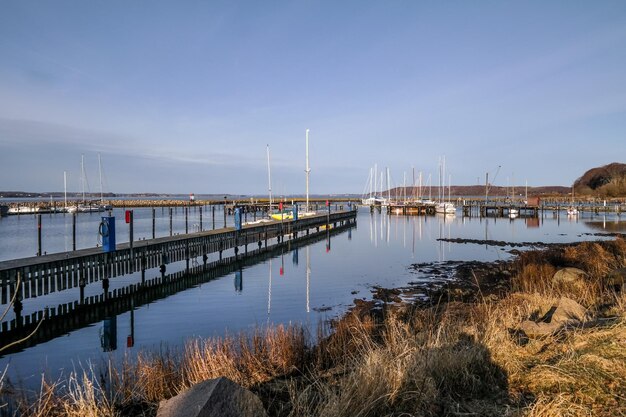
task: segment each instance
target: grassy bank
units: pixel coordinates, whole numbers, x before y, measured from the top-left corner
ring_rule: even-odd
[[[4,391],[5,397],[10,396],[23,415],[41,416],[54,415],[84,416],[155,415],[157,403],[200,381],[223,375],[257,393],[272,416],[435,416],[443,415],[520,416],[626,416],[626,295],[609,276],[611,271],[626,266],[626,243],[621,237],[613,241],[553,247],[539,251],[523,252],[513,261],[488,274],[470,270],[458,285],[433,293],[430,306],[405,306],[380,310],[359,308],[333,324],[332,332],[321,327],[315,347],[304,330],[296,326],[272,328],[245,335],[189,341],[183,350],[141,354],[136,362],[95,372],[85,371],[53,383],[45,383],[39,393],[27,399],[24,393]],[[569,297],[587,308],[589,319],[584,326],[574,326],[537,339],[528,338],[518,329],[524,320],[542,315],[562,297]],[[556,282],[551,279],[556,269],[566,266],[581,268],[587,275],[576,282]]]

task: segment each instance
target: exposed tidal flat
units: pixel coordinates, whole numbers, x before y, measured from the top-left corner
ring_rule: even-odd
[[[300,249],[297,264],[291,251],[243,270],[243,292],[234,291],[232,274],[134,310],[136,346],[124,349],[121,342],[115,351],[92,361],[94,374],[88,369],[84,380],[80,366],[74,380],[67,376],[71,366],[57,362],[53,367],[66,369],[63,376],[49,374],[50,386],[22,404],[23,414],[56,415],[154,415],[158,401],[176,394],[182,389],[207,378],[224,375],[258,394],[271,415],[452,415],[466,412],[478,415],[613,415],[622,410],[624,345],[624,298],[607,276],[625,263],[622,238],[601,236],[606,242],[572,245],[578,240],[595,240],[611,224],[611,233],[619,235],[622,223],[618,217],[591,216],[573,220],[545,218],[538,225],[522,219],[467,219],[459,217],[417,217],[389,216],[361,211],[356,229],[310,245],[308,269],[305,249]],[[31,381],[37,379],[42,354],[53,364],[58,349],[71,358],[98,358],[98,336],[105,324],[69,334],[65,344],[39,345],[2,359],[11,366],[34,360]],[[539,320],[563,295],[578,302],[589,312],[591,326],[575,326],[570,330],[532,340],[518,332],[525,319]],[[564,266],[577,266],[588,274],[584,281],[569,286],[551,282],[554,271]],[[119,339],[130,333],[127,313],[117,318]],[[535,253],[527,249],[541,241],[546,249]],[[20,390],[13,373],[6,387]]]

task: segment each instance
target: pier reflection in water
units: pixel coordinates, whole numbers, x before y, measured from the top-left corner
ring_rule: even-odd
[[[577,220],[559,219],[548,216],[537,219],[478,218],[423,216],[390,216],[363,210],[358,213],[357,228],[330,229],[300,244],[286,244],[253,258],[232,262],[210,258],[207,269],[196,259],[191,261],[188,272],[184,261],[169,265],[165,276],[156,268],[146,270],[144,281],[140,272],[109,279],[106,285],[99,281],[87,284],[81,301],[78,287],[23,300],[21,315],[32,317],[31,326],[48,305],[50,317],[42,328],[42,334],[26,343],[22,351],[5,354],[0,360],[0,368],[10,363],[9,374],[12,379],[23,378],[25,385],[36,386],[40,381],[40,371],[46,368],[53,377],[89,360],[97,362],[110,356],[118,359],[131,352],[145,349],[180,348],[187,338],[229,334],[267,324],[302,323],[314,330],[319,320],[341,314],[352,304],[354,298],[370,298],[370,286],[397,287],[412,282],[427,282],[435,277],[417,275],[409,266],[414,263],[435,262],[451,260],[495,260],[509,256],[507,247],[443,242],[438,238],[483,239],[510,242],[562,242],[598,238],[590,234],[608,229],[611,224],[624,225],[617,216],[582,216]],[[6,320],[16,318],[12,310]]]

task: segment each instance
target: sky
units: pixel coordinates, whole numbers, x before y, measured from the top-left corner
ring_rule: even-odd
[[[265,194],[268,188],[266,145],[270,148],[272,191],[276,196],[305,193],[305,129],[310,129],[310,193],[363,193],[373,165],[390,170],[392,186],[411,182],[413,169],[436,184],[439,159],[445,155],[447,172],[456,186],[483,183],[487,172],[496,184],[570,185],[589,168],[613,162],[626,162],[626,3],[622,1],[350,1],[203,1],[1,0],[0,9],[0,190],[63,191],[63,172],[68,174],[68,191],[79,191],[83,154],[89,191],[99,191],[98,153],[102,160],[105,192],[122,193],[141,192],[215,194]]]

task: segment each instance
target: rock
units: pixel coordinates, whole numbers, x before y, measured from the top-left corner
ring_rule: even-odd
[[[549,311],[545,314],[539,322],[528,320],[521,323],[520,328],[529,338],[537,338],[547,336],[555,333],[566,327],[577,327],[582,325],[588,318],[588,313],[586,309],[575,301],[562,296],[556,306],[552,306]]]
[[[171,398],[160,402],[156,417],[245,417],[268,416],[260,399],[250,391],[238,385],[225,377],[221,377],[199,383]]]
[[[550,323],[558,323],[564,325],[577,325],[586,321],[588,313],[586,309],[575,301],[565,297],[561,297],[550,319]]]
[[[554,283],[572,284],[580,281],[584,279],[587,275],[585,272],[577,268],[567,267],[557,271],[553,276],[552,281]]]
[[[520,324],[520,330],[524,332],[528,338],[537,338],[544,337],[550,335],[554,333],[560,329],[561,325],[557,323],[553,323],[535,322],[530,320],[526,320]]]

